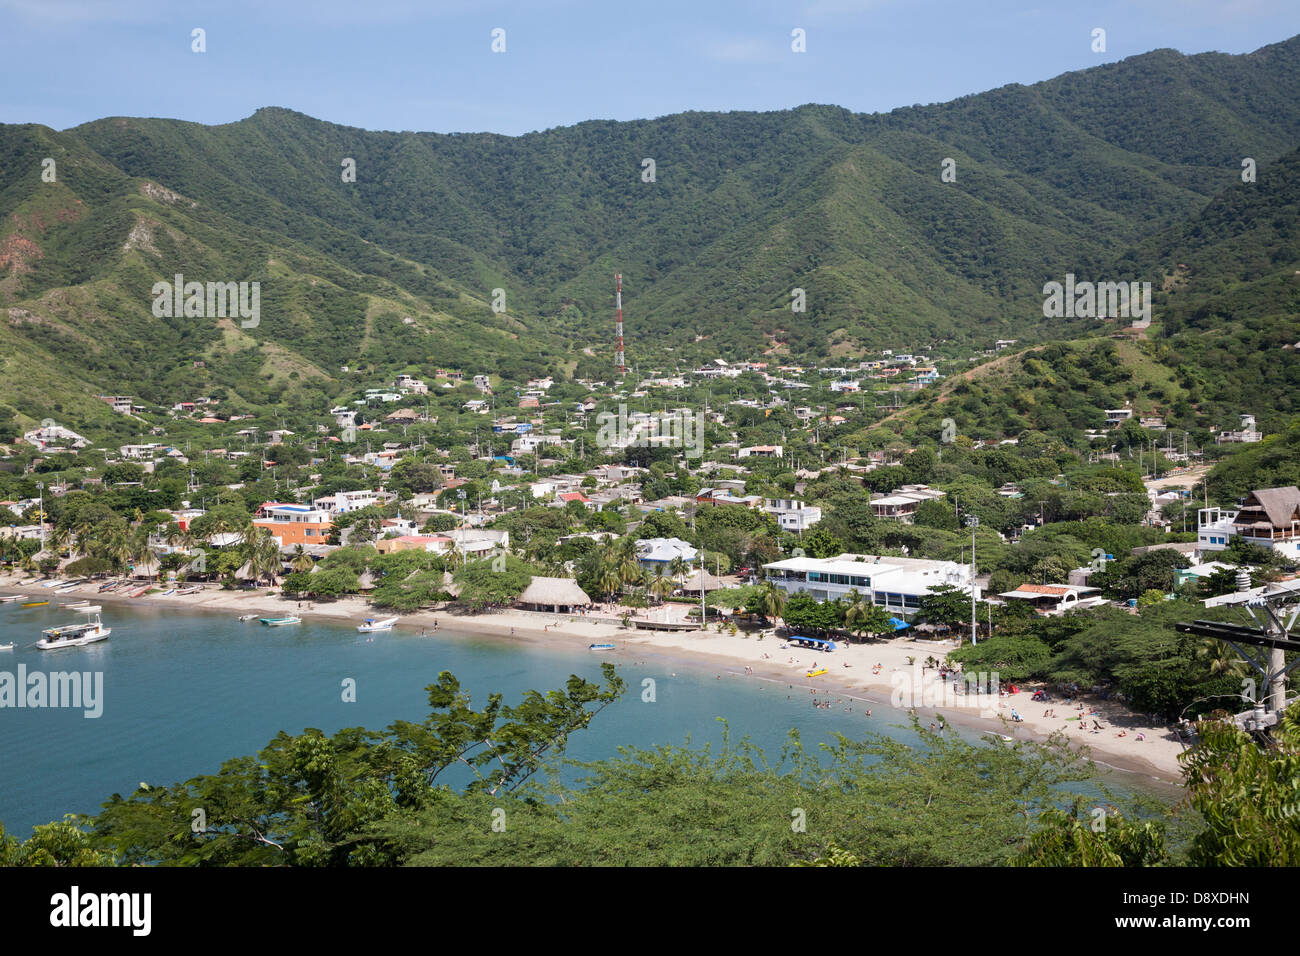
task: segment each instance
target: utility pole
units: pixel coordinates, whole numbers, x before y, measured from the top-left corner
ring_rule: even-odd
[[[972,646],[977,644],[976,592],[975,575],[976,571],[975,554],[975,529],[979,524],[979,518],[973,514],[968,516],[966,520],[971,529],[971,569],[970,576],[971,598],[971,636]]]
[[[37,484],[39,497],[39,512],[41,552],[45,551],[45,514],[43,506],[43,493],[44,483],[38,480]]]

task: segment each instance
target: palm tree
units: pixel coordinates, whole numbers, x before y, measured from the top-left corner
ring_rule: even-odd
[[[678,587],[681,587],[685,576],[688,570],[688,565],[680,553],[671,559],[668,566],[669,573],[671,574]]]
[[[845,624],[851,632],[861,638],[868,632],[867,617],[870,608],[875,607],[872,603],[864,599],[855,588],[850,591],[848,605],[845,615]]]
[[[786,600],[786,594],[784,590],[777,587],[772,581],[765,581],[762,586],[759,605],[761,613],[770,620],[775,621],[782,616]]]
[[[602,560],[598,577],[599,587],[611,600],[616,600],[622,590],[623,579],[615,560]]]
[[[1225,674],[1231,676],[1243,676],[1248,673],[1247,666],[1230,648],[1225,642],[1212,638],[1206,638],[1196,647],[1196,658],[1209,663],[1209,670],[1211,675]]]
[[[149,529],[144,527],[138,527],[133,529],[127,529],[124,533],[124,545],[126,558],[131,564],[148,566],[154,556],[150,542]],[[148,576],[153,579],[153,573]]]
[[[272,585],[282,569],[279,544],[276,539],[267,528],[258,528],[248,545],[248,560],[255,582],[260,582],[265,575]]]
[[[309,572],[314,565],[314,561],[311,555],[306,552],[302,543],[295,546],[291,563],[291,567],[294,572]]]
[[[662,563],[658,563],[655,568],[648,586],[650,591],[660,602],[674,590],[674,584],[670,578],[665,575],[665,569]]]
[[[619,540],[616,552],[616,565],[622,584],[629,584],[637,582],[641,577],[643,568],[638,560],[635,545],[635,541],[631,536]]]

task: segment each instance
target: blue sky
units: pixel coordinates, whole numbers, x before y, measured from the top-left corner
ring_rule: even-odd
[[[865,112],[946,100],[1015,82],[1030,83],[1158,48],[1241,53],[1300,34],[1300,4],[1293,0],[1130,0],[1126,2],[971,0],[965,3],[924,0],[706,0],[629,3],[617,0],[322,0],[313,2],[168,0],[0,0],[0,123],[39,122],[59,129],[111,115],[163,116],[211,124],[237,121],[262,106],[283,106],[338,123],[376,129],[521,133],[593,119],[644,119],[687,110],[771,110],[818,101]],[[191,52],[191,30],[206,30],[206,53]],[[492,53],[492,29],[505,29],[506,52]],[[1106,53],[1092,51],[1092,30],[1106,29]],[[793,53],[791,31],[805,30],[806,53]]]

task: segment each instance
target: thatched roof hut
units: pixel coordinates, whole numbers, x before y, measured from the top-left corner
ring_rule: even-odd
[[[160,563],[157,558],[151,555],[151,556],[135,564],[131,570],[131,576],[138,578],[142,577],[147,578],[154,578],[160,573]]]
[[[726,586],[720,578],[705,571],[696,570],[686,578],[682,589],[687,592],[693,592],[698,594],[701,589],[701,574],[703,574],[704,591],[722,590]]]
[[[546,610],[558,613],[566,613],[579,606],[583,606],[591,603],[591,599],[578,585],[574,579],[537,576],[533,576],[527,588],[516,599],[516,604],[534,610]]]

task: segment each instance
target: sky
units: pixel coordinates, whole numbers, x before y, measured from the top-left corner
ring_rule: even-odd
[[[863,113],[943,101],[1013,83],[1027,84],[1160,48],[1197,52],[1245,53],[1300,33],[1298,0],[1073,0],[936,2],[932,0],[651,0],[319,0],[302,4],[288,0],[0,0],[0,123],[40,123],[60,130],[106,116],[154,116],[212,124],[234,122],[265,106],[287,107],[327,121],[370,129],[519,134],[593,119],[638,120],[691,110],[774,110],[825,102]],[[493,52],[495,30],[503,31],[504,51]],[[196,28],[203,31],[204,52],[194,52]],[[1104,30],[1105,50],[1095,50],[1097,29]]]

